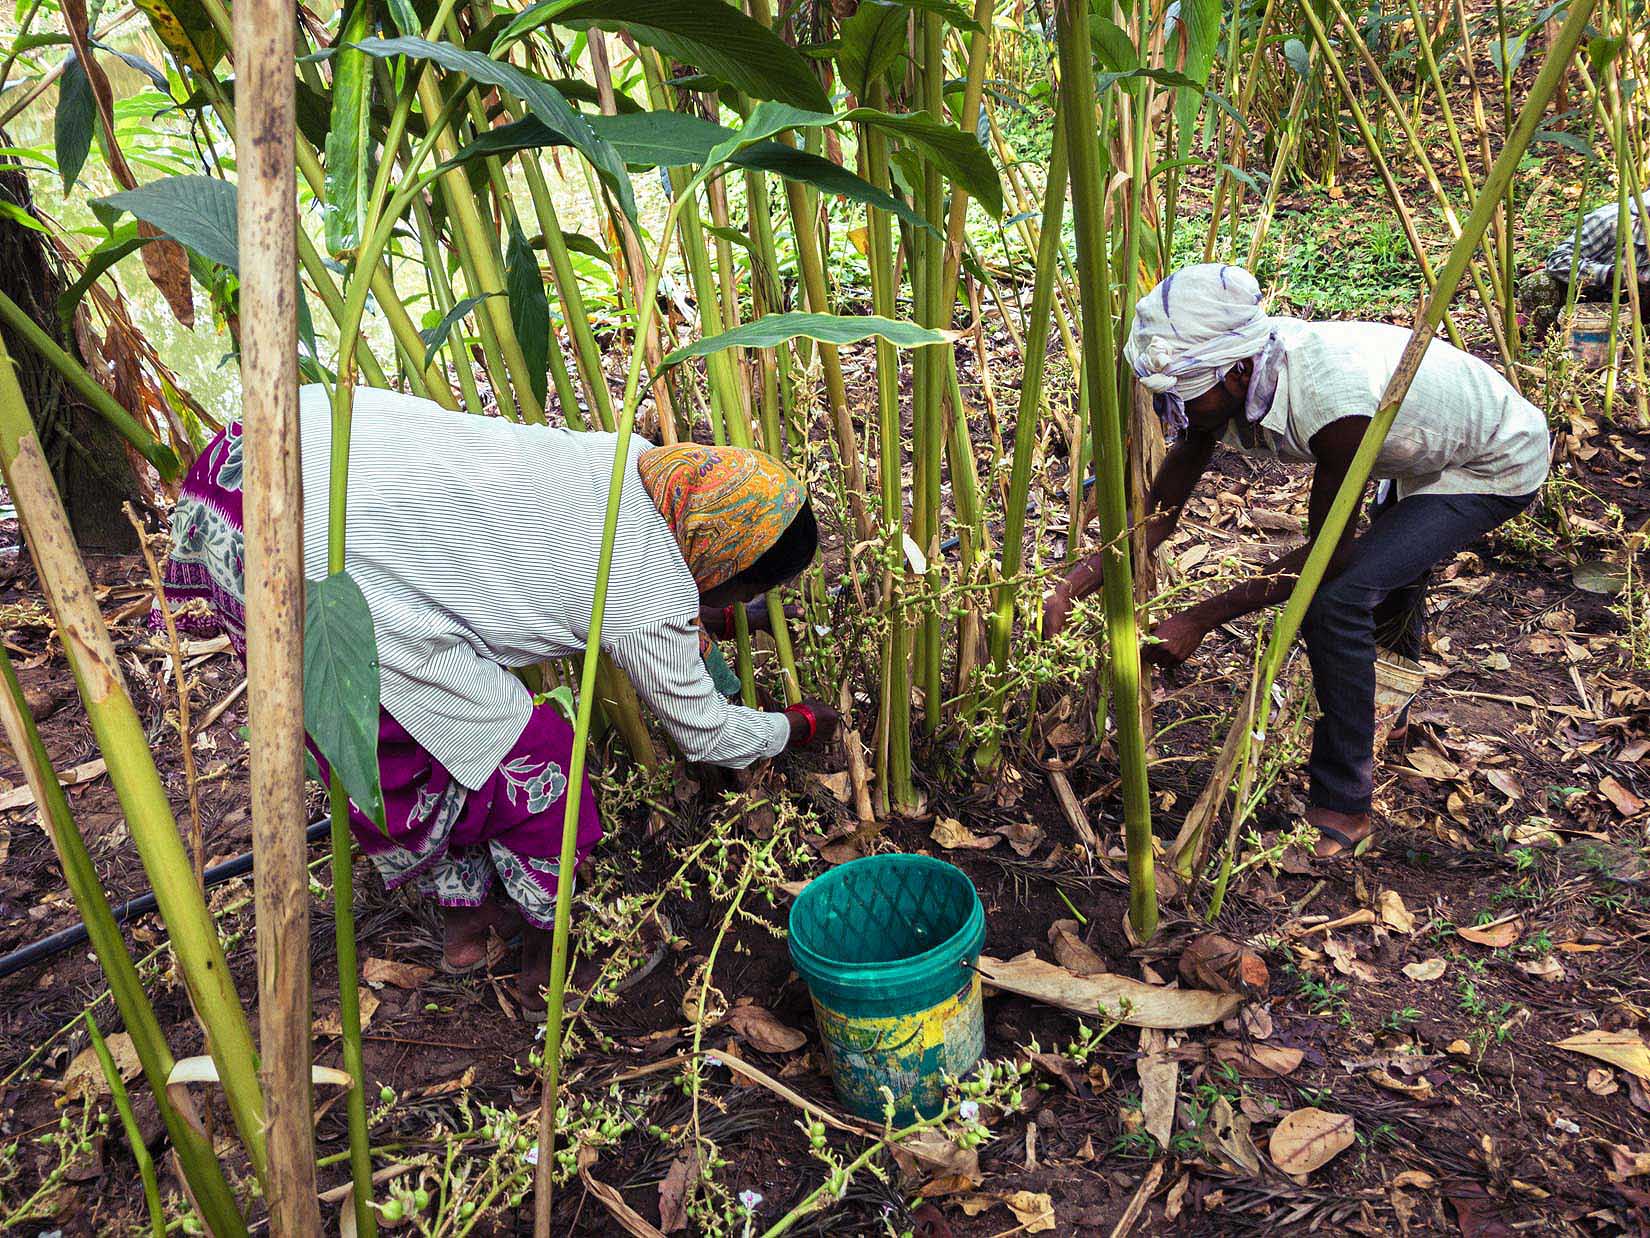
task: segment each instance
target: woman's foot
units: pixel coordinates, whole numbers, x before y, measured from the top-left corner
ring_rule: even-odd
[[[521,973],[518,979],[518,997],[524,1020],[541,1024],[547,1017],[545,990],[549,983],[552,939],[551,932],[527,926],[523,933]]]
[[[451,907],[443,909],[444,935],[441,970],[450,974],[463,974],[476,970],[487,961],[489,931],[495,931],[506,941],[521,931],[522,925],[520,914],[490,898],[477,907]]]
[[[1373,823],[1370,813],[1347,814],[1319,806],[1311,806],[1306,815],[1307,821],[1319,831],[1319,840],[1313,853],[1316,859],[1328,859],[1351,854],[1372,835]]]

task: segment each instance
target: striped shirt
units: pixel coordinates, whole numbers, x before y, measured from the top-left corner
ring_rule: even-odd
[[[616,437],[451,413],[430,401],[378,389],[358,388],[352,425],[346,531],[346,569],[363,591],[374,620],[384,708],[461,783],[473,790],[490,777],[525,727],[533,706],[527,688],[506,669],[581,653],[587,642]],[[699,592],[667,524],[640,482],[635,460],[650,444],[638,436],[630,444],[600,642],[688,759],[739,768],[782,751],[790,739],[787,717],[731,704],[717,692],[698,651]],[[331,431],[328,390],[318,385],[301,390],[306,575],[325,576]]]
[[[1619,203],[1611,202],[1586,214],[1581,221],[1579,241],[1573,234],[1553,250],[1546,262],[1546,270],[1552,276],[1566,283],[1570,281],[1573,255],[1577,282],[1583,288],[1607,292],[1612,287],[1619,251]],[[1628,209],[1632,220],[1637,282],[1650,285],[1650,248],[1647,244],[1641,203],[1629,198]]]

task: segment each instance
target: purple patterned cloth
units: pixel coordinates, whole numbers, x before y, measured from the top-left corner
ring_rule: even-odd
[[[381,711],[378,752],[388,836],[351,803],[351,832],[391,889],[415,880],[443,906],[474,907],[484,902],[497,879],[528,921],[543,930],[552,927],[561,834],[574,731],[551,703],[536,705],[518,740],[495,771],[477,790],[466,789],[386,711]],[[235,422],[209,444],[189,473],[172,517],[172,552],[165,569],[165,590],[180,627],[197,634],[224,632],[244,663],[246,650],[241,425]],[[593,792],[586,777],[582,790],[577,838],[577,859],[581,864],[602,836]]]

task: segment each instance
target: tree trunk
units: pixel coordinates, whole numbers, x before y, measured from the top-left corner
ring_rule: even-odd
[[[137,550],[136,534],[123,513],[123,504],[142,502],[132,454],[118,434],[67,386],[61,377],[10,330],[3,330],[4,342],[16,365],[19,381],[69,516],[72,532],[84,553],[124,554]],[[0,289],[23,309],[54,341],[80,360],[78,342],[65,336],[56,307],[66,283],[44,236],[6,216],[0,216]],[[0,168],[0,196],[27,212],[33,209],[26,173],[15,167]]]

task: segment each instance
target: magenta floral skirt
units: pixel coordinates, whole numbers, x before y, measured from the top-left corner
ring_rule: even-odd
[[[378,752],[386,815],[387,835],[351,803],[351,833],[391,889],[414,881],[444,906],[469,907],[483,904],[496,882],[529,922],[544,930],[552,927],[561,835],[574,731],[552,703],[538,704],[510,752],[480,788],[466,789],[386,711],[381,712]],[[197,634],[224,632],[245,662],[245,609],[241,426],[236,422],[211,442],[190,471],[172,516],[172,551],[165,569],[166,593],[181,628]],[[576,858],[582,862],[602,836],[592,788],[585,778],[580,803]]]

